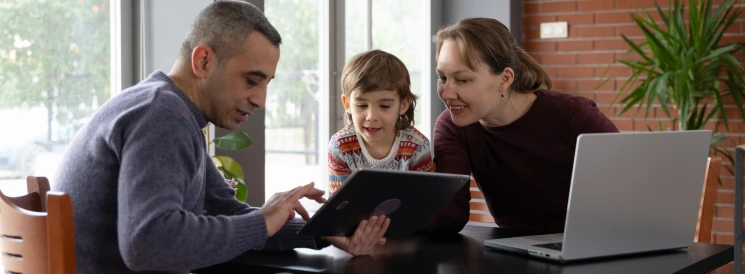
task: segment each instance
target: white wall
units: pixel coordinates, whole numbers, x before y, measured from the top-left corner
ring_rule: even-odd
[[[443,11],[443,24],[455,24],[458,20],[469,17],[482,17],[493,18],[498,20],[510,28],[511,16],[510,18],[511,4],[512,0],[443,0],[442,13]]]
[[[146,46],[145,55],[145,73],[149,74],[157,69],[167,73],[171,68],[178,55],[181,44],[188,32],[191,23],[201,10],[213,1],[211,0],[159,0],[155,1],[144,1],[146,15],[144,19],[146,27],[145,33],[145,42]]]

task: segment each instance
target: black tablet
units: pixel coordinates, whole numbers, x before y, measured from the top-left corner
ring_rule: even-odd
[[[470,177],[466,175],[427,172],[382,170],[378,169],[361,169],[354,172],[303,227],[298,231],[298,235],[315,236],[352,236],[355,230],[360,222],[373,216],[383,214],[390,217],[390,225],[384,237],[405,237],[413,234],[462,187],[470,181]]]

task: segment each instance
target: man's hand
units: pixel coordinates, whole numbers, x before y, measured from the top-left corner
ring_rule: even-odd
[[[308,221],[309,217],[308,213],[298,200],[304,197],[314,200],[320,203],[327,201],[323,197],[324,191],[313,188],[314,182],[304,186],[296,188],[290,191],[277,193],[272,196],[258,212],[265,217],[267,229],[267,236],[271,237],[289,220],[295,218],[295,211],[302,216],[303,220]]]
[[[383,236],[389,227],[390,219],[383,215],[379,216],[374,216],[367,220],[363,220],[359,225],[352,237],[324,237],[323,239],[335,246],[355,256],[370,254],[376,245],[385,245],[386,240]]]

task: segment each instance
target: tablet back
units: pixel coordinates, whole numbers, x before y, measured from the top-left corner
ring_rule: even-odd
[[[384,214],[390,217],[391,221],[385,237],[405,237],[413,234],[462,187],[470,181],[470,177],[466,175],[410,171],[398,171],[374,169],[360,169],[353,173],[308,222],[298,231],[298,235],[319,236],[351,236],[361,221],[367,219],[375,214]]]

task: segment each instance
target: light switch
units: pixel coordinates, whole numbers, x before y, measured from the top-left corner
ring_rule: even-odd
[[[568,25],[566,21],[562,22],[551,22],[541,23],[540,28],[540,39],[555,38],[564,38],[568,37]]]

